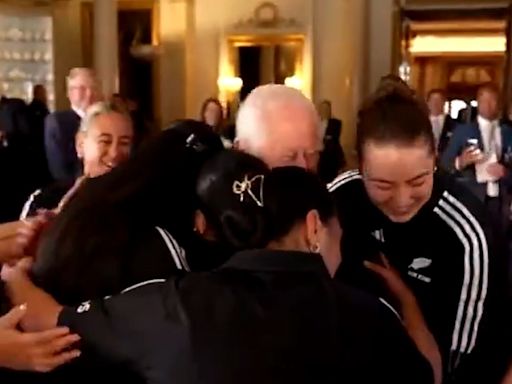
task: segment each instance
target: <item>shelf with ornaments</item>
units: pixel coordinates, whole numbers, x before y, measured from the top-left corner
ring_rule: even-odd
[[[33,86],[40,83],[46,87],[49,98],[49,106],[52,110],[54,106],[54,68],[53,45],[53,23],[51,15],[37,15],[25,14],[21,10],[19,14],[8,13],[0,15],[0,91],[3,96],[23,99],[27,102],[31,102]]]

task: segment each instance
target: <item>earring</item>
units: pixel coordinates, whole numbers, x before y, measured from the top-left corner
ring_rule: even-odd
[[[320,253],[320,247],[319,243],[317,243],[315,244],[311,246],[310,245],[310,249],[311,253],[315,253],[316,254]]]

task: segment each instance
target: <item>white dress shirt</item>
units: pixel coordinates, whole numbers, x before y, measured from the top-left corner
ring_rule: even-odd
[[[501,154],[502,141],[501,136],[501,128],[498,120],[491,121],[484,118],[479,115],[477,118],[478,123],[483,143],[483,146],[485,153],[495,153],[499,158]]]
[[[85,116],[85,112],[82,110],[73,106],[71,106],[71,108],[82,120]]]
[[[430,115],[430,119],[432,127],[435,140],[436,147],[438,146],[441,138],[446,117],[446,115],[445,114],[441,114],[436,116]]]
[[[322,133],[321,137],[324,138],[326,133],[327,127],[329,123],[329,119],[326,120],[322,119],[321,122],[321,128],[322,130],[321,135]]]
[[[502,145],[501,134],[501,128],[498,120],[493,120],[491,121],[482,117],[483,116],[478,115],[477,120],[482,139],[483,148],[487,157],[495,154],[498,159],[501,157],[501,149]],[[499,197],[499,182],[487,182],[487,196],[492,197]]]

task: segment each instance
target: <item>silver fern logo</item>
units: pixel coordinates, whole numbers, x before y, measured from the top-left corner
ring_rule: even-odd
[[[409,268],[415,270],[417,270],[426,268],[430,266],[432,262],[432,260],[427,258],[417,258],[413,260],[414,261],[410,264]]]

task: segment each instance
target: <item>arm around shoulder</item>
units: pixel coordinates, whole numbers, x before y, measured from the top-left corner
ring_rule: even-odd
[[[166,336],[163,334],[167,328],[168,314],[163,304],[162,293],[167,285],[163,282],[148,282],[147,284],[127,290],[122,294],[101,300],[87,301],[75,308],[65,307],[60,313],[58,322],[59,326],[67,326],[72,331],[80,335],[82,342],[87,348],[110,362],[119,363],[136,363],[136,360],[145,356],[147,347],[154,349],[158,347]],[[146,315],[151,312],[150,318]]]

